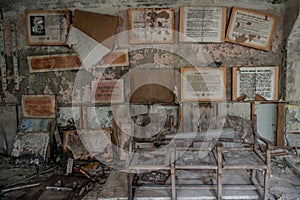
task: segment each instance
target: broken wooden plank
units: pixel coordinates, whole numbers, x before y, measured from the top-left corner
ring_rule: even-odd
[[[285,103],[278,103],[277,112],[277,136],[276,145],[279,146],[283,146],[284,144],[285,127]]]
[[[113,49],[115,40],[115,35],[117,34],[118,26],[122,23],[122,19],[120,17],[116,16],[106,15],[98,13],[85,11],[76,9],[74,12],[74,19],[73,26],[77,28],[92,38],[106,47],[110,49]]]
[[[286,158],[288,157],[284,158],[285,162],[289,165],[288,166],[292,168],[294,172],[298,175],[300,175],[300,158]]]
[[[28,56],[27,59],[30,72],[30,73],[41,72],[57,71],[66,70],[78,70],[81,66],[81,62],[77,54],[73,53],[70,53],[66,54],[58,54],[52,55],[32,56]]]

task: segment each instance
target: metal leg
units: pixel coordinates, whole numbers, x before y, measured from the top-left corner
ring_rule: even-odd
[[[128,189],[128,200],[133,200],[133,193],[132,189],[133,175],[132,176],[129,172],[127,175]]]
[[[219,200],[222,200],[222,166],[223,168],[222,159],[222,152],[221,147],[218,146],[217,151],[217,158],[218,156],[217,160],[218,164],[217,175],[217,185],[218,183],[217,190],[217,197],[218,195],[217,199]]]
[[[176,200],[177,199],[176,194],[176,178],[175,161],[175,152],[176,154],[174,144],[172,144],[170,148],[170,153],[171,159],[170,157],[171,164],[170,162],[171,172],[171,176],[172,192],[172,200]]]
[[[268,169],[265,170],[264,181],[264,200],[268,200],[269,183],[270,174],[270,170]]]

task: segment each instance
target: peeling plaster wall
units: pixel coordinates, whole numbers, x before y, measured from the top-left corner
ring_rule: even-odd
[[[0,105],[20,105],[21,96],[24,94],[57,94],[58,106],[64,106],[69,105],[73,102],[89,102],[91,89],[90,82],[100,76],[103,79],[111,79],[120,77],[123,73],[127,71],[127,67],[119,68],[95,69],[90,72],[80,71],[67,71],[36,73],[30,75],[26,57],[33,55],[39,55],[72,52],[72,50],[66,47],[53,47],[45,46],[35,47],[26,45],[24,10],[53,9],[68,9],[72,11],[79,9],[106,14],[122,16],[124,22],[119,31],[127,31],[127,9],[134,7],[171,7],[175,8],[175,29],[178,30],[178,24],[179,16],[178,14],[179,6],[225,6],[229,8],[233,6],[237,6],[261,10],[278,16],[278,22],[270,51],[264,51],[232,44],[228,43],[220,44],[194,44],[204,49],[212,61],[222,62],[227,68],[227,100],[230,101],[231,95],[231,77],[230,68],[234,66],[252,66],[275,65],[280,67],[279,99],[285,100],[285,71],[286,71],[284,59],[285,55],[284,50],[289,32],[296,18],[297,13],[294,8],[295,0],[207,0],[98,0],[85,1],[73,0],[67,0],[63,1],[53,0],[44,1],[40,0],[30,0],[26,1],[12,0],[1,0],[0,7],[3,11],[5,35],[5,42],[0,40],[0,44],[5,46],[8,80],[8,90],[3,92],[0,86],[1,95]],[[186,63],[170,54],[163,51],[148,54],[146,49],[142,49],[137,51],[130,51],[131,68],[144,63],[153,63],[165,65],[174,65],[177,67],[186,67]],[[13,90],[13,80],[11,46],[11,37],[8,25],[13,21],[17,26],[19,36],[20,52],[19,59],[20,81],[20,91]],[[195,54],[195,60],[201,61],[203,54]],[[300,91],[291,89],[291,92],[296,92],[297,97],[300,95]],[[79,81],[80,85],[76,85]]]
[[[287,145],[300,147],[300,86],[300,52],[300,16],[299,7],[300,3],[297,0],[298,4],[296,7],[292,4],[287,4],[287,10],[294,14],[289,17],[296,18],[297,19],[290,32],[287,43],[287,53],[286,66],[287,64],[286,71],[286,100],[288,105],[286,107],[286,124],[285,128],[286,136],[286,141]]]
[[[245,0],[201,0],[177,1],[119,0],[77,1],[16,1],[18,0],[8,1],[3,0],[1,3],[4,19],[4,28],[6,27],[6,35],[5,50],[7,57],[8,81],[8,91],[1,92],[1,104],[19,104],[20,100],[22,94],[57,94],[59,104],[67,104],[72,102],[72,93],[80,95],[89,94],[90,87],[80,88],[84,91],[77,90],[73,91],[74,83],[77,73],[76,71],[50,72],[30,74],[28,69],[26,56],[71,52],[72,50],[66,47],[51,47],[47,46],[41,47],[26,46],[24,12],[25,10],[42,9],[71,9],[69,10],[80,9],[107,14],[118,15],[122,17],[125,23],[120,30],[127,30],[127,9],[133,7],[174,7],[176,14],[175,20],[176,22],[176,28],[178,31],[178,12],[179,6],[228,6],[226,7],[238,6],[262,10],[268,13],[274,14],[279,17],[278,24],[270,51],[263,51],[241,46],[228,43],[220,44],[206,44],[198,45],[206,50],[214,61],[222,62],[224,66],[230,67],[235,66],[279,65],[283,72],[282,61],[282,49],[283,49],[285,18],[285,4],[280,1],[260,0],[251,1]],[[11,22],[16,23],[18,28],[21,52],[20,53],[20,91],[14,91],[13,87],[11,47],[11,36],[7,26]],[[131,55],[132,63],[136,62],[141,54],[136,55],[133,51]],[[148,56],[146,59],[156,62],[160,58],[155,53],[152,58]],[[172,58],[167,57],[159,62],[173,64]],[[284,99],[284,93],[280,90],[280,97]],[[227,91],[231,91],[229,80]],[[97,74],[94,71],[92,75]],[[86,97],[78,97],[83,99]],[[227,79],[230,80],[230,75]]]

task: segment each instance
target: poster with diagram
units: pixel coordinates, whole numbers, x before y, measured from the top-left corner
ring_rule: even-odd
[[[128,10],[128,14],[129,34],[129,44],[162,43],[174,43],[174,8],[134,8]]]
[[[271,45],[273,35],[275,31],[277,20],[277,16],[269,14],[264,12],[248,9],[236,7],[233,7],[231,16],[227,31],[226,37],[226,41],[229,42],[259,49],[264,50],[269,50]]]

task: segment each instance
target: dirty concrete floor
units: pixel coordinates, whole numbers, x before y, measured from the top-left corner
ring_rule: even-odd
[[[15,190],[0,195],[0,199],[7,200],[27,199],[48,200],[52,199],[61,200],[73,199],[96,200],[103,196],[104,189],[107,188],[108,181],[111,177],[106,180],[110,173],[110,169],[107,169],[100,179],[102,179],[97,183],[93,183],[86,177],[80,174],[65,175],[65,168],[61,165],[56,165],[52,164],[35,166],[36,165],[15,165],[11,159],[11,158],[4,156],[0,156],[0,189],[12,188],[14,187],[27,185],[31,184],[40,183],[40,185],[35,187],[23,189]],[[300,176],[295,174],[291,168],[284,162],[284,156],[283,156],[272,159],[272,172],[270,180],[270,200],[300,200]],[[72,188],[72,191],[63,191],[55,189],[55,190],[46,189],[47,186],[55,186],[60,182],[62,188]],[[126,191],[127,187],[125,182],[121,185]],[[121,183],[119,176],[116,180]],[[122,195],[126,196],[126,192]]]

